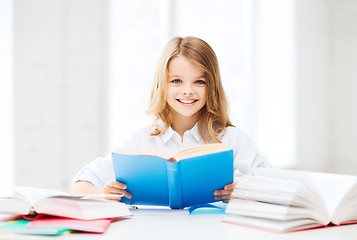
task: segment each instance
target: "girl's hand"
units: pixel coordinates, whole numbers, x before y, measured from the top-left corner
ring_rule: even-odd
[[[222,200],[224,202],[228,202],[230,199],[232,193],[237,183],[238,182],[234,182],[230,184],[229,184],[224,187],[224,189],[214,191],[214,195],[215,195],[214,199],[217,200]]]
[[[127,198],[129,199],[133,196],[130,193],[125,190],[127,187],[124,183],[116,181],[111,181],[107,183],[103,189],[103,193],[106,194],[114,194],[123,195]],[[118,197],[114,196],[112,197],[106,197],[106,199],[111,200],[120,201],[122,197]]]

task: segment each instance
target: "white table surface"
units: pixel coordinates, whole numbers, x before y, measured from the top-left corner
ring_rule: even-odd
[[[318,239],[328,240],[333,239],[343,240],[348,239],[357,239],[357,224],[344,226],[324,228],[310,230],[291,233],[279,234],[273,233],[225,223],[222,222],[225,214],[205,214],[189,215],[187,210],[176,210],[151,208],[132,210],[133,215],[135,216],[112,223],[104,234],[88,234],[82,233],[68,234],[52,237],[1,233],[0,238],[9,240],[14,239],[67,239],[71,240],[80,239],[138,239],[173,240],[178,239],[183,240],[190,239],[225,240],[223,239],[245,240],[247,239],[252,240],[257,239],[261,240],[278,239],[284,240],[297,239],[301,240]]]

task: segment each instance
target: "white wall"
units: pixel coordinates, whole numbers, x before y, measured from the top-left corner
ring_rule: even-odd
[[[14,0],[14,75],[15,139],[15,184],[28,185],[67,190],[72,177],[84,164],[107,151],[107,80],[108,2],[100,0],[30,0]]]
[[[354,91],[357,87],[357,71],[356,67],[357,59],[357,2],[353,0],[317,0],[313,1],[305,0],[296,1],[296,7],[297,79],[297,168],[312,170],[357,174],[357,150],[356,146],[357,132],[356,124],[357,120],[357,96]]]
[[[331,134],[329,130],[331,126],[331,120],[329,116],[329,107],[331,74],[330,73],[331,35],[331,27],[329,23],[330,10],[328,1],[322,0],[311,1],[307,0],[296,1],[296,54],[297,60],[296,74],[296,102],[297,106],[296,119],[296,132],[297,136],[296,143],[296,148],[297,154],[296,159],[298,168],[317,170],[325,170],[331,154],[330,143]]]
[[[14,55],[14,79],[15,183],[67,190],[74,174],[87,162],[108,152],[108,72],[108,38],[109,0],[30,0],[14,0],[14,39],[13,43]],[[357,26],[357,2],[353,0],[296,0],[296,93],[296,168],[312,170],[340,172],[357,174],[357,149],[354,144],[357,137],[357,110],[356,104],[357,74],[357,35],[355,26]]]
[[[332,156],[331,168],[338,172],[344,172],[357,175],[357,83],[357,1],[353,0],[334,0],[331,5],[332,12],[331,17],[331,24],[332,28],[331,37],[332,42],[331,55],[331,84],[332,92],[330,104],[332,109],[331,120],[332,118],[331,135],[332,142],[331,146],[334,150]]]

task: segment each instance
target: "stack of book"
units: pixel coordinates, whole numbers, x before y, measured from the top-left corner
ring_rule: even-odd
[[[303,230],[320,227],[357,223],[357,176],[343,175],[292,170],[276,169],[265,169],[261,168],[254,171],[254,176],[244,176],[238,182],[226,210],[229,214],[225,217],[224,222],[277,232],[287,232]]]
[[[128,208],[125,204],[113,201],[97,199],[88,199],[89,195],[71,195],[61,192],[52,190],[28,187],[15,187],[10,190],[1,190],[0,203],[0,216],[6,216],[8,221],[4,222],[0,225],[0,232],[7,232],[27,234],[56,235],[68,232],[79,231],[95,233],[103,233],[113,221],[132,216]]]

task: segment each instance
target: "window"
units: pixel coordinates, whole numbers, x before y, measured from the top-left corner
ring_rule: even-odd
[[[111,149],[115,150],[134,131],[139,127],[148,125],[152,119],[145,115],[156,62],[165,43],[174,36],[197,36],[208,42],[216,52],[219,61],[223,83],[230,102],[231,121],[248,134],[256,145],[274,165],[283,166],[290,166],[294,160],[293,92],[292,49],[292,1],[276,0],[263,1],[241,0],[223,0],[218,2],[214,0],[155,0],[147,1],[143,0],[119,1],[111,0],[111,6],[110,81]]]
[[[0,157],[0,185],[9,185],[13,184],[13,123],[12,88],[12,0],[5,0],[0,2],[0,116],[1,114],[0,123]]]
[[[253,94],[254,101],[253,112],[254,132],[253,136],[256,143],[262,152],[270,161],[273,165],[281,167],[291,167],[295,162],[295,91],[294,22],[294,0],[270,0],[268,1],[258,1],[253,6],[254,21],[253,28],[253,37],[254,41],[253,54],[252,80],[254,88]]]

